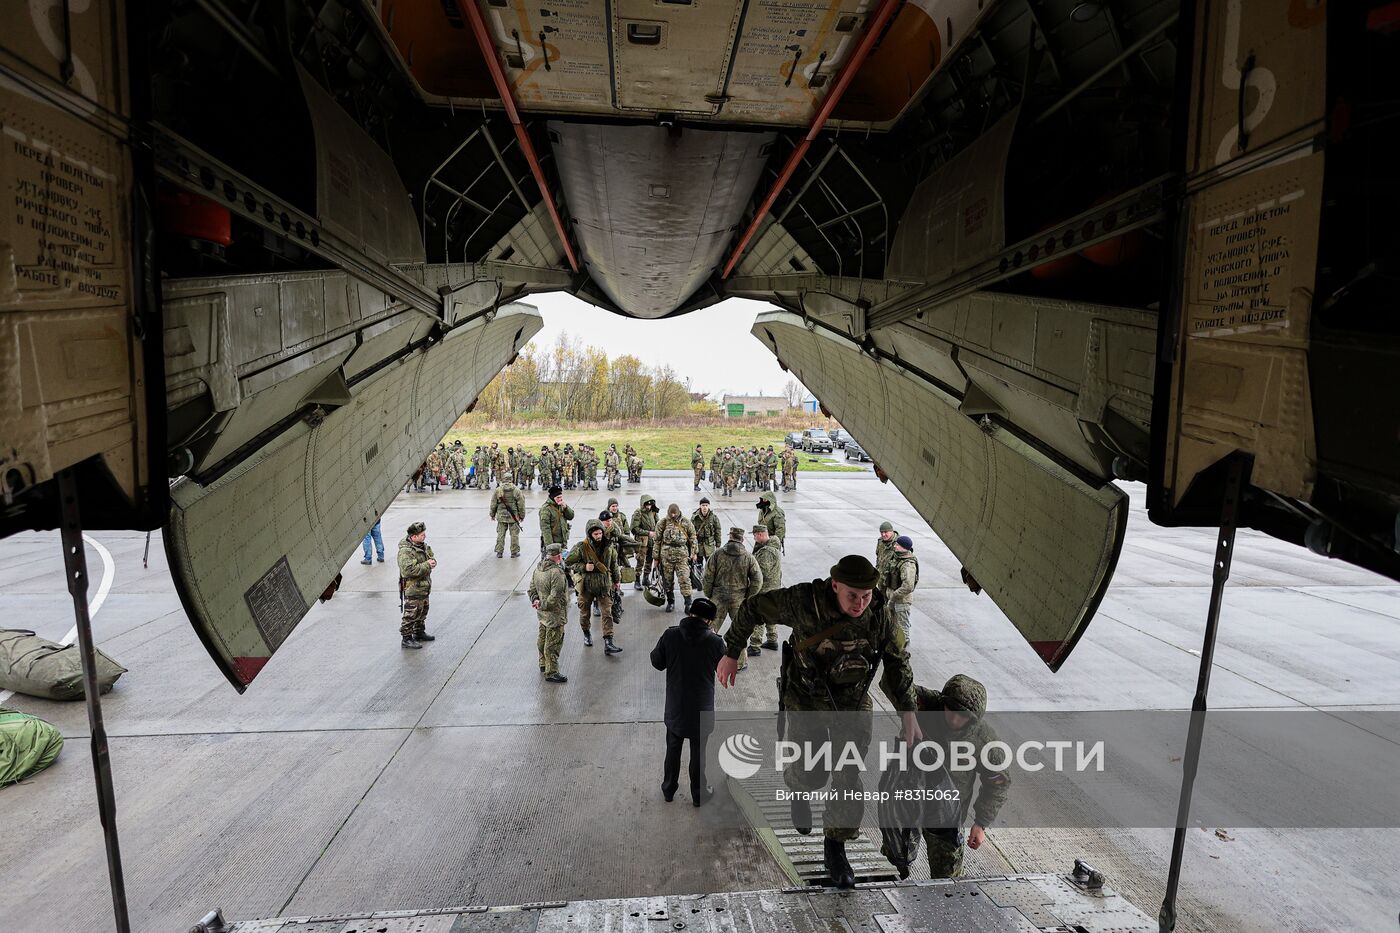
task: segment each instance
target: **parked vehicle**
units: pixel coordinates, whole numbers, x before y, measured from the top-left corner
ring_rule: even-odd
[[[803,436],[802,432],[791,432],[786,435],[785,443],[790,445],[795,449],[802,449],[803,440]]]
[[[802,431],[802,447],[805,451],[814,452],[822,451],[827,452],[832,452],[834,448],[830,435],[823,429],[818,428]]]
[[[871,461],[872,459],[860,444],[853,438],[849,438],[844,447],[845,460],[855,460],[861,462]]]
[[[848,442],[852,440],[852,436],[842,428],[836,428],[830,432],[830,436],[834,445],[838,449],[844,448]]]

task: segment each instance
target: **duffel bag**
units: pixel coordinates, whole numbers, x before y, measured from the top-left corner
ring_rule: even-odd
[[[81,655],[78,645],[61,645],[36,635],[33,631],[0,629],[0,688],[37,697],[59,700],[81,699],[84,695]],[[128,670],[100,650],[96,650],[96,670],[100,693],[107,693],[119,677]]]

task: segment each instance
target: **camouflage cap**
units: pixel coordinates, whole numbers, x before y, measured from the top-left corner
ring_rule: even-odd
[[[734,526],[729,529],[729,540],[742,540],[745,533],[741,527]]]
[[[410,536],[423,533],[426,531],[426,527],[425,523],[421,521],[417,521],[410,524],[407,529],[407,534]]]
[[[859,555],[846,555],[830,568],[830,575],[832,580],[857,589],[872,590],[878,585],[879,574],[867,558]]]
[[[557,543],[552,543],[547,545],[545,551],[547,556],[554,556],[561,555],[563,550],[561,545]]]
[[[761,532],[765,533],[769,532],[767,526],[760,524],[756,524],[752,527],[752,531],[755,535]]]

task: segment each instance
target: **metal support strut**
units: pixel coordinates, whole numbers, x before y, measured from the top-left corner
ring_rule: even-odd
[[[129,933],[130,929],[116,821],[116,811],[107,740],[101,711],[95,661],[95,651],[87,603],[88,577],[77,498],[77,481],[70,469],[64,469],[57,474],[61,502],[62,518],[61,537],[69,592],[72,596],[83,675],[84,692],[91,736],[91,754],[96,784],[98,809],[104,836],[115,919],[115,929],[120,933]]]
[[[1224,588],[1230,569],[1238,519],[1238,506],[1249,464],[1247,458],[1237,455],[1228,466],[1213,571],[1213,581],[1206,623],[1196,692],[1193,701],[1186,751],[1183,757],[1183,774],[1169,872],[1164,899],[1159,914],[1159,933],[1172,933],[1176,922],[1176,902],[1193,790],[1198,767],[1207,707],[1207,697]]]

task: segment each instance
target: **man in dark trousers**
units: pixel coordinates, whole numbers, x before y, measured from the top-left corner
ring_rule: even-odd
[[[662,793],[666,801],[672,801],[678,785],[682,746],[686,738],[690,740],[689,772],[693,805],[699,807],[714,794],[704,775],[706,743],[714,724],[715,669],[725,652],[725,642],[710,629],[716,617],[716,605],[708,599],[701,597],[692,600],[689,612],[678,625],[666,628],[650,655],[652,666],[667,673],[667,689],[664,721],[667,729]]]

